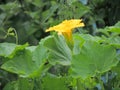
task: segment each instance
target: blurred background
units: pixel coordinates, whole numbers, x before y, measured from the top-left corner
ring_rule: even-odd
[[[45,30],[51,26],[55,25],[66,19],[80,19],[82,18],[85,25],[84,30],[78,29],[77,31],[81,33],[89,33],[94,35],[96,30],[99,28],[104,28],[105,26],[109,26],[113,25],[119,21],[120,19],[119,10],[120,12],[120,0],[0,0],[0,42],[10,42],[15,43],[15,37],[12,35],[8,35],[8,29],[11,27],[15,29],[17,34],[18,34],[18,42],[19,44],[23,44],[27,42],[31,45],[37,45],[41,38],[43,38],[48,35],[49,35],[49,33],[45,33]]]

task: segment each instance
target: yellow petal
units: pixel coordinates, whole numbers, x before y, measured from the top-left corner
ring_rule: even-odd
[[[66,20],[59,24],[55,26],[51,27],[50,28],[46,30],[46,32],[53,31],[62,32],[60,33],[65,32],[69,32],[73,30],[74,28],[79,27],[83,27],[84,26],[84,22],[83,24],[81,19],[72,19],[70,20]]]

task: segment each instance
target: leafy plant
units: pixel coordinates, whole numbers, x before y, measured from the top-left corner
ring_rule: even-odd
[[[104,84],[105,84],[103,80],[102,81],[102,77],[104,77],[104,74],[109,72],[110,70],[115,72],[119,74],[118,70],[119,66],[119,56],[118,52],[115,51],[120,48],[117,46],[120,45],[120,43],[115,44],[115,42],[111,42],[107,41],[112,37],[96,37],[86,34],[74,34],[72,35],[73,39],[73,48],[69,47],[70,42],[69,44],[66,40],[66,37],[62,36],[64,35],[59,35],[55,34],[49,36],[45,38],[40,41],[39,45],[35,46],[19,45],[7,43],[1,43],[0,45],[2,50],[3,47],[5,51],[0,54],[5,60],[1,67],[4,70],[14,73],[18,75],[18,79],[7,84],[3,89],[4,90],[8,90],[6,89],[12,90],[26,88],[26,90],[40,90],[50,90],[54,87],[54,90],[61,90],[59,89],[67,90],[71,90],[69,89],[76,90],[82,90],[91,89],[91,90],[95,89],[95,87],[99,89],[105,90]],[[115,87],[118,87],[118,83],[113,85],[111,83],[111,89]],[[118,37],[119,32],[114,31],[116,32],[114,33],[118,33],[114,38]],[[8,46],[12,45],[9,48],[10,52],[7,51]],[[112,30],[107,30],[105,31],[109,33]],[[111,29],[116,28],[114,25]],[[98,88],[97,85],[101,85]],[[113,79],[114,81],[114,78],[110,78]],[[35,85],[37,84],[38,86]]]
[[[119,70],[120,66],[120,22],[116,23],[119,19],[119,4],[119,0],[114,1],[114,5],[112,0],[50,0],[10,0],[3,0],[0,3],[0,12],[1,10],[0,19],[0,65],[0,89],[5,90],[120,90],[120,74]],[[54,30],[58,32],[52,33],[48,36],[45,36],[49,34],[44,32],[48,26],[54,26],[46,31],[50,31]],[[63,21],[63,23],[58,27],[55,25]],[[83,28],[77,28],[81,26],[86,26]],[[71,18],[70,22],[66,22]],[[75,30],[72,32],[73,28]],[[111,5],[111,7],[107,6]],[[85,22],[85,24],[82,23]]]

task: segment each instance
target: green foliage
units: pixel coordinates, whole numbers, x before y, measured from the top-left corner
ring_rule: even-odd
[[[48,75],[47,76],[43,78],[43,85],[42,83],[43,90],[52,90],[50,89],[55,90],[69,90],[68,86],[67,85],[69,80],[66,79],[68,78],[63,77],[59,77]],[[50,82],[54,82],[54,84],[52,83]],[[67,80],[67,81],[66,82],[66,80]]]
[[[2,64],[1,68],[9,72],[11,72],[17,74],[19,78],[23,77],[21,81],[21,79],[8,83],[5,87],[5,89],[9,88],[14,90],[16,88],[23,88],[34,90],[41,88],[41,90],[49,90],[53,88],[55,89],[53,90],[60,90],[61,88],[64,90],[74,89],[76,88],[82,90],[80,89],[86,90],[86,88],[93,89],[99,84],[102,89],[102,90],[106,87],[103,86],[104,82],[100,79],[104,76],[104,73],[106,73],[110,70],[115,71],[113,72],[118,72],[118,76],[119,74],[118,70],[119,66],[119,54],[115,50],[119,48],[114,45],[117,42],[111,42],[114,43],[108,42],[109,37],[104,38],[96,36],[95,37],[87,34],[74,34],[73,37],[73,41],[74,43],[73,48],[70,48],[68,43],[64,37],[65,36],[55,34],[45,38],[40,41],[39,45],[35,46],[30,46],[20,45],[23,49],[19,49],[15,52],[14,49],[17,45],[16,44],[12,45],[15,47],[9,47],[11,51],[15,53],[15,55],[9,59],[1,52],[2,57],[6,58],[8,60]],[[113,85],[111,83],[111,87],[118,87],[119,83],[119,82]],[[7,44],[10,45],[8,44],[10,43],[5,43],[6,46],[1,48],[4,48],[4,50],[7,50]],[[39,87],[34,84],[38,83],[41,87]],[[34,80],[38,80],[38,82],[34,82]],[[30,83],[33,86],[29,87]],[[31,83],[27,81],[32,80]],[[7,56],[11,55],[7,53]],[[54,84],[50,82],[52,82],[53,80]],[[120,45],[120,43],[117,44]],[[75,80],[75,82],[72,81]],[[113,81],[116,82],[116,80]],[[10,85],[13,84],[12,86]]]
[[[15,28],[16,32],[17,30],[18,36],[19,44],[22,44],[26,42],[27,40],[30,44],[34,45],[38,44],[40,38],[45,37],[47,34],[43,31],[50,26],[57,24],[66,19],[76,18],[80,18],[89,11],[89,7],[85,6],[78,1],[77,0],[68,2],[70,1],[69,0],[64,2],[65,1],[59,0],[61,1],[51,0],[52,1],[48,0],[44,1],[45,0],[22,0],[24,1],[18,0],[14,0],[12,1],[6,2],[5,4],[1,4],[0,7],[1,14],[0,15],[0,26],[1,24],[0,31],[0,39],[3,41],[11,42],[15,42],[14,38],[10,36],[6,38],[4,36],[8,33],[6,33],[8,28],[11,27]],[[66,13],[67,11],[67,15]]]
[[[33,81],[28,79],[24,79],[20,78],[19,80],[8,83],[3,89],[4,90],[33,90]]]
[[[116,54],[114,53],[116,53],[114,48],[110,46],[106,45],[101,45],[98,43],[91,41],[86,41],[84,45],[82,47],[80,51],[80,54],[74,55],[73,56],[72,61],[72,65],[71,67],[73,75],[78,77],[85,78],[90,77],[88,76],[93,76],[93,77],[97,75],[98,74],[104,73],[105,72],[111,69],[111,67],[115,66],[118,62],[119,61],[114,58],[116,58]]]
[[[112,32],[116,32],[116,33],[120,34],[120,22],[118,22],[114,25],[116,26],[111,26],[108,31]]]
[[[120,9],[119,0],[59,0],[1,0],[0,3],[0,64],[0,90],[120,90],[120,30],[120,18],[119,11]],[[70,44],[63,35],[59,35],[52,33],[48,37],[45,31],[49,26],[53,26],[59,23],[64,20],[69,19],[79,19],[82,18],[85,24],[85,28],[77,28],[73,35],[72,34],[73,40]]]
[[[20,77],[33,77],[40,74],[41,72],[40,70],[42,69],[45,61],[44,61],[46,57],[46,54],[47,50],[41,45],[39,46],[32,52],[31,51],[27,49],[26,51],[26,49],[21,51],[17,52],[15,56],[11,59],[1,66],[1,68],[7,70],[7,71],[15,73],[20,75]]]

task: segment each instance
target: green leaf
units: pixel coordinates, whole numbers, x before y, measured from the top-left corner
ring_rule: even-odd
[[[7,83],[5,87],[4,86],[3,90],[19,90],[17,89],[17,85],[16,81],[12,81],[12,82]]]
[[[73,36],[74,44],[73,53],[75,54],[79,54],[80,53],[80,49],[83,45],[85,41],[79,34],[74,34]]]
[[[120,34],[120,20],[119,22],[115,24],[115,25],[108,28],[107,27],[108,30],[107,31],[119,33],[117,34]]]
[[[3,64],[1,68],[7,70],[7,71],[15,73],[21,76],[22,77],[27,77],[38,68],[34,63],[32,60],[32,53],[30,51],[26,50],[22,51],[21,50],[18,54],[17,52],[17,55],[10,60],[4,64]]]
[[[47,50],[41,45],[39,45],[35,50],[31,52],[29,49],[26,49],[22,51],[19,51],[15,56],[5,63],[3,64],[1,68],[10,72],[15,73],[22,77],[33,77],[40,76],[41,73],[43,68],[44,68],[44,64],[46,59],[45,60],[46,56],[46,52]]]
[[[99,37],[95,36],[94,37],[88,34],[74,34],[73,37],[74,41],[74,45],[73,52],[75,54],[79,54],[80,53],[80,49],[81,49],[85,42],[86,41],[88,40],[89,42],[89,40],[94,41],[100,43],[104,41]]]
[[[25,78],[24,79],[20,78],[22,79],[19,79],[16,81],[9,82],[3,89],[4,90],[33,90],[33,85],[34,87],[33,81]]]
[[[118,49],[120,49],[120,37],[118,36],[114,37],[111,37],[106,39],[106,43],[107,42],[111,45]]]
[[[97,74],[103,73],[109,70],[118,63],[118,60],[114,59],[116,58],[116,53],[115,49],[111,46],[107,45],[100,45],[99,43],[92,41],[86,41],[82,48],[81,47],[81,51],[80,54],[74,55],[73,54],[72,63],[71,69],[72,71],[72,75],[76,77],[86,78],[90,76],[91,77]]]
[[[96,36],[93,36],[89,34],[79,34],[79,37],[83,38],[84,40],[88,40],[89,41],[90,40],[100,43],[103,41],[100,37]]]
[[[67,79],[63,77],[57,77],[50,75],[49,75],[43,78],[43,85],[42,83],[43,90],[69,90],[68,86],[67,85]],[[50,82],[54,82],[54,84],[52,83]]]
[[[37,66],[38,67],[43,63],[47,62],[46,61],[46,59],[48,55],[47,54],[47,50],[43,45],[39,45],[35,50],[33,53],[32,59],[35,63]]]
[[[21,78],[19,79],[18,79],[17,83],[18,87],[18,90],[33,90],[34,84],[33,80],[32,80],[25,78]]]
[[[61,35],[56,36],[58,35],[54,36],[47,37],[44,43],[44,46],[48,48],[50,52],[48,53],[50,53],[49,56],[49,61],[53,64],[58,63],[64,65],[70,65],[71,57],[71,51],[67,44],[66,43],[66,42],[63,36]]]
[[[42,13],[42,17],[43,15],[42,20],[44,23],[45,21],[50,19],[54,14],[54,13],[56,10],[56,8],[57,10],[59,5],[56,4],[56,5],[51,6],[50,9],[48,9]]]
[[[31,46],[24,48],[28,50],[30,50],[28,51],[34,52],[37,47],[38,46]]]
[[[120,34],[120,27],[111,26],[113,27],[109,27],[108,31],[112,32],[116,32],[116,33]]]
[[[2,56],[12,58],[15,54],[17,51],[22,50],[27,46],[29,45],[27,44],[22,45],[18,45],[11,43],[0,43],[0,56]]]
[[[70,6],[75,8],[74,13],[73,17],[74,16],[76,18],[80,18],[84,15],[89,12],[90,8],[77,1],[77,2],[74,3]],[[77,8],[76,9],[76,7],[77,7]]]
[[[116,27],[120,27],[120,21],[118,21],[115,25]]]

